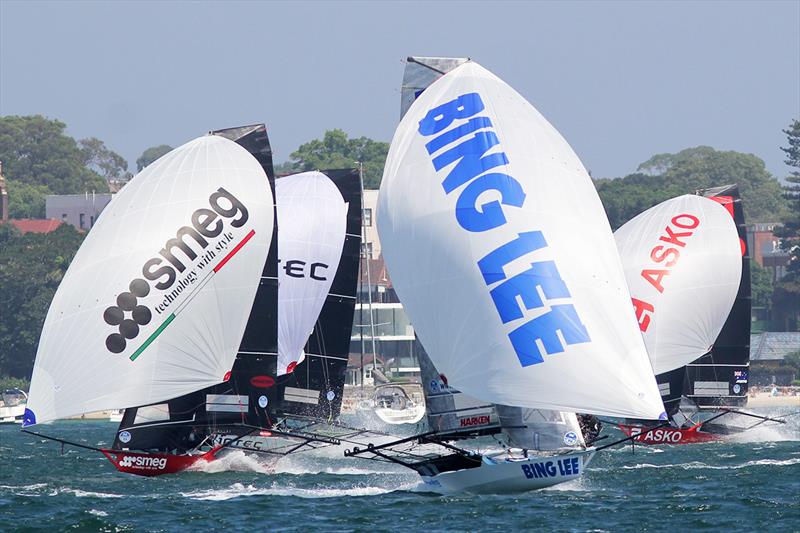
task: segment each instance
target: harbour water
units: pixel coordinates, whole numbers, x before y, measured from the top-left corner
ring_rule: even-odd
[[[779,429],[761,427],[732,442],[678,446],[623,447],[598,454],[582,480],[546,490],[513,495],[474,496],[465,494],[445,496],[428,493],[415,473],[390,465],[344,458],[340,447],[284,458],[273,467],[236,452],[226,459],[206,465],[202,470],[155,478],[142,478],[118,473],[99,453],[67,447],[62,455],[60,445],[21,433],[16,425],[0,426],[0,531],[178,531],[182,530],[371,531],[696,531],[800,531],[800,428],[795,414]],[[95,446],[108,446],[117,425],[106,421],[67,421],[41,427],[40,431]]]

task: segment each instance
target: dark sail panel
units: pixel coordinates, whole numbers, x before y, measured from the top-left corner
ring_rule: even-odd
[[[348,206],[345,239],[341,259],[330,290],[305,349],[306,357],[292,372],[279,378],[279,402],[278,411],[280,415],[298,415],[330,420],[338,418],[342,399],[356,299],[357,282],[361,243],[362,217],[361,189],[358,171],[354,169],[321,171],[334,182]]]
[[[747,246],[746,231],[743,208],[737,184],[697,191],[701,195],[718,202],[730,212],[737,226],[742,252],[742,274],[739,290],[730,313],[710,352],[684,367],[656,376],[669,414],[677,412],[681,397],[687,397],[700,406],[745,406],[748,386],[751,314],[750,252]]]

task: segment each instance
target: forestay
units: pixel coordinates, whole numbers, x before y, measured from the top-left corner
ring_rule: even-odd
[[[114,198],[85,239],[56,292],[46,318],[35,363],[25,424],[30,425],[81,413],[156,403],[220,383],[231,370],[261,276],[274,223],[273,200],[267,177],[258,162],[245,149],[222,137],[208,136],[191,141],[156,161],[129,182]]]
[[[645,211],[618,229],[614,234],[623,264],[635,311],[654,371],[656,375],[681,367],[708,352],[721,330],[729,314],[739,288],[742,269],[742,252],[735,222],[726,209],[717,202],[697,195],[685,195],[664,202]]]
[[[469,395],[495,403],[535,408],[658,419],[664,410],[635,317],[611,230],[597,194],[584,167],[557,131],[519,94],[482,67],[470,61],[442,77],[422,93],[401,122],[391,144],[380,193],[378,224],[384,253],[394,285],[429,355],[451,384]]]
[[[323,173],[315,171],[297,174],[278,179],[276,185],[278,220],[279,281],[278,302],[279,331],[278,338],[278,376],[292,371],[303,355],[303,350],[313,329],[330,289],[341,258],[346,232],[347,205],[335,184]]]

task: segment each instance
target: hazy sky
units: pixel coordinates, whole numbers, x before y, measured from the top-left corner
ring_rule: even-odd
[[[560,130],[596,178],[627,175],[652,155],[702,144],[757,154],[778,177],[788,174],[778,147],[787,144],[781,130],[800,114],[800,1],[722,2],[360,2],[45,2],[0,0],[0,114],[41,114],[67,122],[69,133],[77,138],[96,136],[129,160],[134,171],[136,158],[149,146],[165,143],[176,146],[212,129],[257,122],[267,123],[277,162],[283,162],[297,146],[338,126],[351,135],[389,141],[399,118],[399,88],[406,55],[470,56],[516,88]]]

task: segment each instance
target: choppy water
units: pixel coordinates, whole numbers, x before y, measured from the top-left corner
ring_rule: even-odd
[[[677,446],[622,448],[598,454],[582,480],[542,491],[510,496],[435,495],[425,491],[416,474],[402,469],[342,457],[340,449],[326,449],[322,455],[297,455],[280,461],[273,473],[258,461],[237,453],[200,471],[156,478],[143,478],[117,473],[107,460],[96,453],[68,448],[61,456],[60,446],[20,433],[18,426],[0,426],[0,530],[173,531],[187,530],[378,531],[505,531],[530,530],[553,531],[800,531],[800,417],[794,416],[787,427],[756,430],[735,442]],[[97,446],[108,445],[116,425],[106,422],[64,422],[42,427],[41,431]]]

